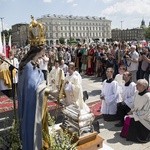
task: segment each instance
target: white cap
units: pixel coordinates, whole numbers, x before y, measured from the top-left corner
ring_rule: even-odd
[[[131,49],[132,48],[136,49],[136,46],[135,45],[131,45]]]
[[[5,54],[0,52],[0,57],[5,57]]]

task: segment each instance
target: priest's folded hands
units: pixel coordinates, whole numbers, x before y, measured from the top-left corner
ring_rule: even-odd
[[[102,95],[100,95],[100,98],[101,100],[105,100],[105,97]]]
[[[49,95],[50,93],[50,88],[45,88],[45,95]]]
[[[68,84],[69,82],[70,81],[66,81],[65,84]]]

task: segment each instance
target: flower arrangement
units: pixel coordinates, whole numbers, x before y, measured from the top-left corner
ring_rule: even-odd
[[[51,125],[50,138],[49,137],[50,142],[50,146],[51,146],[50,150],[76,150],[76,147],[78,143],[77,142],[73,143],[73,140],[76,135],[75,131],[73,134],[71,134],[66,130],[68,129],[63,130],[62,127],[60,130],[56,130],[55,128],[55,124],[54,117],[53,119],[50,115],[49,117],[49,124]]]

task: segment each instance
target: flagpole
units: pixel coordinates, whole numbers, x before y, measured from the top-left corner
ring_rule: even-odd
[[[1,21],[1,25],[2,31],[3,33],[3,21],[4,17],[0,17]]]
[[[0,53],[4,52],[3,51],[3,49],[2,38],[1,31],[0,34]]]
[[[6,57],[6,43],[5,34],[3,34],[3,51]]]

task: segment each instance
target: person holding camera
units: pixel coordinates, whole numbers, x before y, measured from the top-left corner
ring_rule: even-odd
[[[140,79],[141,79],[145,78],[148,82],[149,80],[149,73],[148,69],[149,65],[148,58],[149,60],[149,48],[148,47],[144,47],[142,51],[141,53],[140,51],[140,56],[139,61],[141,61],[141,66],[140,75]]]
[[[138,70],[139,59],[139,55],[137,51],[136,53],[136,46],[135,45],[131,45],[130,51],[128,56],[127,54],[126,57],[125,55],[127,62],[128,66],[127,64],[127,70],[131,72],[132,76],[133,83],[134,81],[136,84],[137,79],[136,75]]]

